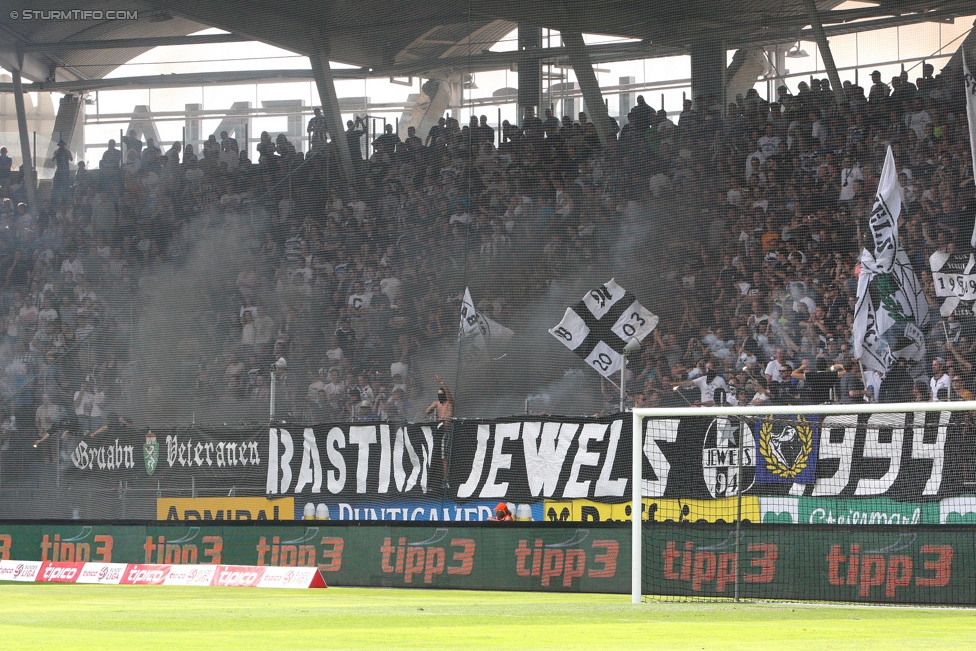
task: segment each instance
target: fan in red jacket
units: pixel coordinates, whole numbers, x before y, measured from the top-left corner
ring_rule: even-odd
[[[492,521],[509,522],[514,521],[514,518],[508,507],[505,503],[499,503],[495,509],[495,517],[488,518],[488,521]]]

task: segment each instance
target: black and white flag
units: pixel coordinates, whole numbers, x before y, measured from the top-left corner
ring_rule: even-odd
[[[873,238],[873,250],[863,249],[861,255],[856,307],[852,331],[854,357],[860,360],[864,371],[873,371],[884,376],[893,358],[903,358],[921,364],[925,358],[924,328],[929,324],[928,306],[920,283],[906,253],[898,241],[898,221],[901,211],[901,191],[897,181],[897,170],[890,146],[887,152],[869,225]]]
[[[929,261],[936,295],[944,298],[940,311],[941,316],[971,316],[976,298],[976,256],[972,253],[949,253],[937,251],[930,256]]]
[[[659,318],[640,304],[632,294],[618,285],[613,280],[589,291],[576,306],[567,308],[562,320],[549,332],[606,378],[621,370],[624,348],[631,339],[642,340],[658,325]]]

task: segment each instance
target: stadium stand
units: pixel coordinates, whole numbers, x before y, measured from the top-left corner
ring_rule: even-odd
[[[369,159],[355,161],[363,182],[344,185],[331,142],[303,155],[282,135],[261,134],[258,161],[249,161],[232,138],[212,139],[199,152],[126,138],[125,158],[113,142],[96,169],[66,173],[33,218],[17,172],[4,186],[0,220],[0,301],[4,316],[0,385],[6,405],[2,446],[28,444],[48,430],[94,431],[128,413],[150,424],[177,400],[203,417],[258,420],[267,409],[269,363],[283,355],[290,363],[278,382],[278,413],[302,421],[418,419],[432,392],[417,360],[421,352],[456,339],[458,298],[468,284],[477,287],[478,309],[501,322],[525,309],[545,288],[612,261],[629,220],[662,205],[676,219],[655,231],[656,247],[645,267],[654,274],[657,299],[649,304],[663,318],[633,366],[629,401],[640,406],[677,405],[700,396],[672,391],[674,384],[706,373],[706,364],[726,378],[729,403],[807,399],[811,392],[803,378],[821,358],[848,370],[831,388],[837,401],[861,400],[865,389],[850,348],[858,253],[865,238],[883,156],[890,143],[898,165],[906,213],[901,240],[937,312],[927,256],[967,244],[974,206],[973,177],[961,84],[951,85],[929,67],[913,83],[904,76],[868,90],[846,83],[840,106],[825,79],[765,102],[753,89],[724,109],[702,96],[671,117],[639,101],[611,146],[602,149],[592,121],[534,119],[505,129],[496,148],[492,134],[449,119],[422,140],[381,134]],[[929,362],[946,371],[958,395],[972,390],[976,369],[976,340],[954,317],[934,320],[928,335]],[[176,355],[141,357],[137,338],[168,338]],[[912,399],[909,375],[891,373],[886,399]],[[180,378],[180,392],[161,386],[165,376]],[[520,411],[520,404],[495,407],[495,415]],[[604,408],[617,409],[611,389]]]

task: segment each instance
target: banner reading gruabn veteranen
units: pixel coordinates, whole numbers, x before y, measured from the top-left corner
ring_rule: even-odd
[[[180,482],[192,476],[232,480],[252,474],[258,477],[265,466],[266,450],[265,438],[260,431],[223,428],[183,428],[176,430],[160,430],[134,434],[126,438],[82,438],[75,443],[70,453],[69,471],[73,471],[73,479],[83,478],[94,481],[101,479],[115,481],[120,478],[135,481],[149,477],[164,484],[168,481]]]

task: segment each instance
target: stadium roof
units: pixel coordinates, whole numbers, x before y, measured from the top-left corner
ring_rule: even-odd
[[[804,0],[591,0],[480,0],[469,4],[439,0],[288,0],[88,0],[84,9],[94,11],[129,10],[139,12],[136,20],[25,19],[24,12],[63,10],[62,0],[8,0],[0,20],[0,66],[21,69],[23,78],[37,82],[96,80],[156,45],[253,39],[307,56],[327,46],[329,60],[355,66],[375,76],[419,74],[507,67],[525,52],[488,52],[489,48],[519,24],[629,38],[630,42],[606,45],[594,53],[593,62],[623,58],[647,58],[685,53],[695,43],[723,41],[729,49],[789,42],[808,35],[810,22]],[[915,22],[944,21],[974,13],[972,0],[881,0],[851,9],[837,9],[841,0],[818,0],[817,5],[828,35]],[[212,26],[230,33],[205,37],[186,37]]]

